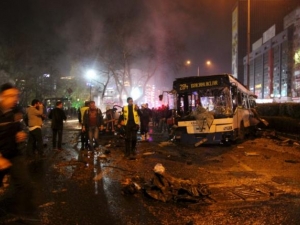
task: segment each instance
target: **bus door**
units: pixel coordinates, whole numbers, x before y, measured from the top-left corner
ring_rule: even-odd
[[[180,116],[184,116],[187,115],[196,109],[196,108],[199,104],[199,97],[197,92],[193,92],[195,93],[189,93],[179,94],[177,98],[177,109],[179,112]]]

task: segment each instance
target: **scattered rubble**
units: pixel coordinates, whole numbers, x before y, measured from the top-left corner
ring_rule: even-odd
[[[54,205],[56,203],[54,202],[49,202],[47,203],[46,203],[42,205],[39,206],[39,208],[42,208]]]
[[[196,147],[197,147],[204,143],[209,139],[206,138],[201,139],[199,142],[198,142],[193,145]]]
[[[143,153],[144,156],[148,155],[152,155],[156,153],[154,152],[147,152]]]
[[[174,143],[170,141],[165,141],[167,142],[162,142],[159,144],[157,145],[160,147],[170,146],[174,145]]]
[[[152,198],[159,200],[164,202],[175,201],[175,202],[180,201],[197,202],[210,194],[210,192],[207,185],[197,183],[193,181],[189,180],[185,180],[176,178],[168,174],[162,164],[157,164],[154,168],[154,176],[152,179],[150,184],[145,185],[145,193]]]
[[[9,160],[1,156],[0,157],[0,170],[4,170],[9,168],[9,166],[10,168],[12,164],[11,163]]]
[[[259,156],[260,154],[256,152],[245,152],[245,155],[248,156]]]
[[[290,163],[294,163],[295,164],[300,162],[297,160],[285,160],[285,162]]]

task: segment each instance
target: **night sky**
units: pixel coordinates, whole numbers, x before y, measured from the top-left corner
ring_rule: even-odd
[[[201,74],[206,74],[231,72],[231,14],[236,0],[132,0],[21,0],[1,0],[0,7],[0,42],[13,46],[22,54],[35,54],[36,48],[41,48],[45,51],[54,55],[51,60],[53,66],[63,75],[70,75],[73,61],[80,61],[84,64],[92,64],[99,60],[99,54],[104,51],[104,47],[99,48],[99,43],[103,43],[108,33],[113,32],[110,26],[119,23],[129,23],[132,29],[126,29],[127,34],[133,33],[132,38],[129,39],[130,45],[146,45],[151,42],[156,55],[163,54],[160,58],[167,58],[171,61],[174,54],[171,48],[168,53],[161,53],[160,49],[165,49],[167,45],[178,45],[176,60],[184,63],[186,59],[192,61],[190,66],[179,70],[175,76],[197,75],[197,67]],[[206,60],[211,60],[212,64],[209,69],[205,64]],[[165,69],[172,73],[169,67]]]

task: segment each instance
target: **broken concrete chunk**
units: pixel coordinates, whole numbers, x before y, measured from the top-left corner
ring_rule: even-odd
[[[200,142],[195,143],[195,145],[193,146],[197,147],[206,142],[207,140],[207,138],[204,138],[199,141]]]
[[[104,154],[101,154],[97,157],[101,159],[106,159],[108,157]]]
[[[161,163],[159,163],[155,165],[154,170],[155,173],[161,174],[165,172],[165,169]]]
[[[245,155],[248,156],[257,156],[260,154],[256,152],[245,152]]]
[[[290,163],[299,163],[299,161],[297,160],[285,160],[285,162]]]
[[[152,155],[156,153],[154,152],[147,152],[143,153],[143,155]]]

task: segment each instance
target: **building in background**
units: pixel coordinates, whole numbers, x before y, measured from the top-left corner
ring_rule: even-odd
[[[247,86],[247,78],[244,73],[244,57],[247,56],[248,51],[247,47],[248,41],[247,35],[248,9],[248,1],[251,1],[250,8],[250,38],[249,42],[252,44],[258,41],[267,30],[270,29],[269,33],[266,33],[266,35],[271,35],[274,31],[276,36],[284,30],[283,18],[292,11],[297,8],[300,4],[299,0],[238,0],[233,10],[232,17],[232,74],[237,78],[243,83]],[[276,30],[272,30],[274,25]],[[265,38],[270,38],[270,36],[266,36]],[[266,42],[267,40],[261,40]]]
[[[249,75],[249,89],[255,93],[262,102],[271,102],[275,100],[280,102],[291,101],[300,101],[300,19],[300,6],[291,12],[283,17],[281,25],[282,29],[279,33],[275,24],[261,34],[261,37],[252,44],[252,51],[249,56],[249,65],[250,70]],[[244,73],[244,82],[247,77],[247,55],[243,57]]]

